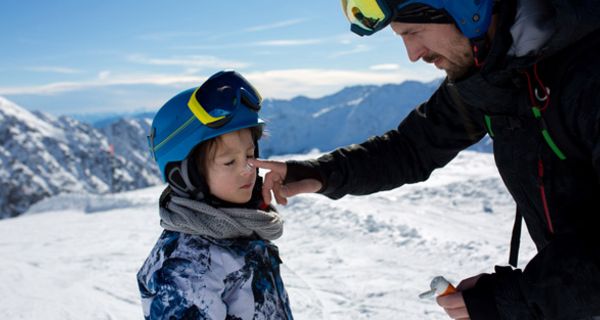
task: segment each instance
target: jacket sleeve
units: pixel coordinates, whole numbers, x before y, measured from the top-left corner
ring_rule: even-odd
[[[213,272],[200,273],[192,261],[182,258],[170,258],[165,260],[161,268],[155,271],[151,276],[151,280],[143,295],[143,306],[145,319],[149,320],[168,319],[225,319],[227,312],[227,307],[221,297],[224,287],[223,281],[217,278]]]
[[[523,271],[506,267],[496,267],[496,273],[482,276],[474,288],[465,290],[463,294],[471,319],[475,320],[486,319],[587,319],[593,316],[600,316],[600,254],[597,240],[587,239],[572,235],[564,235],[555,239],[535,256]]]
[[[581,221],[575,231],[557,236],[547,245],[539,251],[523,270],[513,270],[509,267],[496,267],[496,273],[481,277],[474,288],[462,292],[472,320],[485,319],[589,319],[593,316],[600,316],[600,239],[597,235],[600,228],[600,213],[597,206],[586,215],[585,221]],[[586,150],[590,151],[594,173],[600,182],[600,94],[600,82],[596,79],[596,83],[588,81],[577,89],[578,93],[571,101],[570,107],[575,107],[574,122]]]
[[[396,129],[379,136],[373,137],[362,143],[338,149],[315,160],[301,161],[289,161],[286,182],[294,181],[306,178],[317,178],[324,184],[320,192],[333,199],[338,199],[347,194],[362,195],[395,188],[406,183],[412,183],[426,180],[434,169],[444,166],[460,151],[480,140],[486,133],[483,125],[483,115],[473,108],[467,107],[462,101],[453,85],[445,81],[427,102],[420,105],[407,116]]]

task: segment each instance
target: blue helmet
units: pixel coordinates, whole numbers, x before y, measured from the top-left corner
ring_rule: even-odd
[[[393,21],[398,21],[419,23],[434,22],[453,22],[468,39],[477,39],[482,37],[486,34],[491,22],[494,0],[341,0],[343,10],[351,25],[351,30],[360,36],[370,35],[384,28]]]
[[[222,71],[213,75],[199,87],[186,90],[178,94],[165,103],[154,117],[148,140],[151,153],[157,163],[164,182],[168,182],[167,164],[185,160],[197,145],[212,138],[241,129],[262,125],[264,121],[258,116],[262,100],[261,96],[253,86],[236,71]]]

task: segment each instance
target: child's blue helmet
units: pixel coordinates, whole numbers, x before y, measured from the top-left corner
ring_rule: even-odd
[[[360,36],[370,35],[384,28],[393,21],[424,23],[430,22],[447,23],[453,22],[466,37],[473,40],[483,37],[486,33],[490,25],[494,3],[494,0],[341,0],[343,11],[350,22],[352,31]]]
[[[170,182],[166,168],[171,163],[180,162],[186,159],[197,145],[212,138],[241,129],[262,125],[264,121],[259,118],[258,113],[261,106],[262,98],[256,89],[243,77],[235,71],[222,71],[213,75],[199,87],[186,90],[178,94],[165,103],[154,117],[148,138],[151,153],[158,165],[164,182]]]

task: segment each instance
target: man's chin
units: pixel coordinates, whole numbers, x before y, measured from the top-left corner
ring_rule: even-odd
[[[476,71],[476,68],[472,67],[468,67],[470,68],[459,68],[443,69],[446,73],[448,80],[455,82],[462,80],[469,77],[470,76]]]

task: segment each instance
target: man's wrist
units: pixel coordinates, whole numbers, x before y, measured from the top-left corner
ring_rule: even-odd
[[[286,160],[287,170],[286,176],[283,182],[285,184],[302,180],[307,179],[313,179],[317,180],[322,184],[322,188],[318,192],[325,190],[326,186],[324,180],[319,171],[317,167],[319,163],[315,160],[308,160],[302,161],[291,160],[287,161]]]

